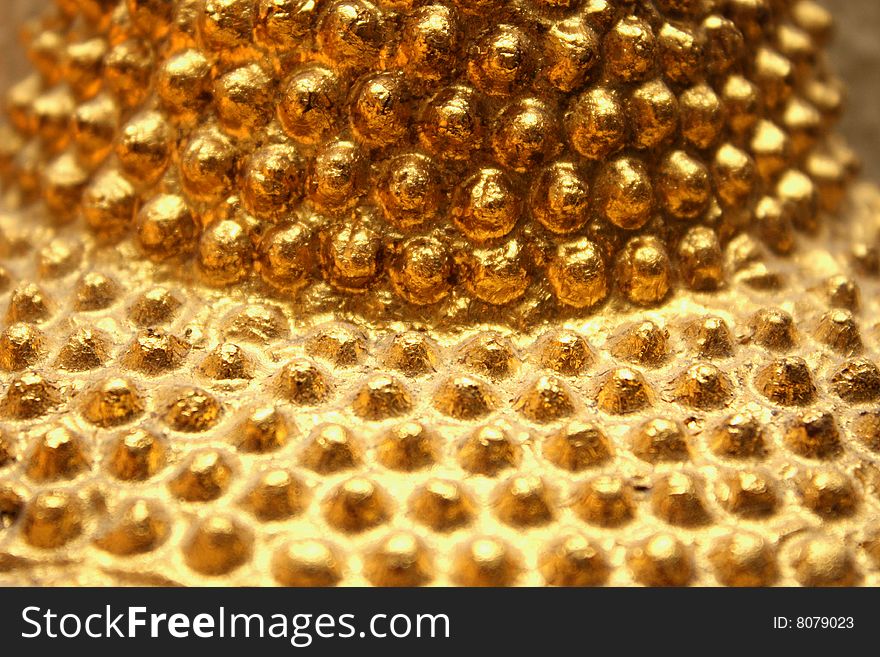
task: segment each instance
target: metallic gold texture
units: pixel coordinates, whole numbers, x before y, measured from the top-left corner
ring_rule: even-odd
[[[5,313],[0,345],[0,580],[17,583],[648,585],[876,584],[880,538],[880,380],[879,357],[880,194],[870,184],[851,184],[858,164],[833,131],[843,92],[823,61],[832,18],[812,0],[457,0],[440,3],[350,0],[62,0],[23,32],[34,72],[9,92],[0,159],[6,208],[0,218],[0,293]]]

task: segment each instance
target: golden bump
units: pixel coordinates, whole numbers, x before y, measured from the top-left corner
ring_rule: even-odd
[[[690,457],[690,450],[687,437],[683,429],[677,422],[662,418],[656,418],[647,421],[632,431],[632,449],[634,454],[643,460],[653,463],[687,461]]]
[[[324,372],[308,360],[298,359],[288,363],[283,367],[279,376],[279,387],[282,394],[291,401],[300,405],[312,405],[322,403],[331,393],[330,384]]]
[[[596,586],[605,583],[610,570],[602,550],[592,541],[580,535],[574,535],[563,538],[544,552],[540,558],[539,569],[548,584],[556,586]]]
[[[183,303],[173,292],[163,287],[154,287],[144,292],[136,298],[129,310],[129,315],[132,321],[141,326],[152,326],[169,322]]]
[[[718,483],[717,497],[722,506],[732,513],[748,518],[760,518],[767,517],[776,512],[781,500],[777,486],[773,479],[761,470],[744,470],[737,472],[729,473]]]
[[[14,487],[4,485],[0,490],[0,530],[8,529],[21,517],[25,504],[24,500]]]
[[[751,415],[747,413],[736,413],[729,416],[716,425],[710,434],[711,448],[717,454],[731,458],[762,458],[766,452],[763,429],[758,421]]]
[[[411,410],[413,402],[410,394],[400,381],[388,376],[379,375],[369,380],[358,392],[353,402],[353,410],[360,417],[367,420],[382,420],[403,415]]]
[[[717,579],[723,584],[729,586],[770,586],[778,579],[778,567],[774,548],[758,535],[745,532],[738,532],[720,539],[713,545],[710,559],[714,567]]]
[[[700,526],[709,522],[710,517],[703,499],[702,485],[699,479],[684,472],[676,472],[657,480],[652,492],[652,505],[655,513],[660,517],[671,524],[686,527]]]
[[[327,521],[330,525],[344,532],[358,533],[382,524],[390,518],[390,502],[385,491],[370,480],[362,477],[354,477],[337,486],[323,502],[324,514]]]
[[[523,475],[513,477],[499,487],[496,491],[494,504],[496,513],[503,522],[514,526],[527,527],[546,524],[551,521],[554,515],[552,496],[542,479],[536,476]]]
[[[189,345],[184,341],[160,328],[148,328],[139,332],[123,357],[126,367],[151,375],[156,375],[179,367],[189,350]]]
[[[579,239],[568,243],[560,244],[554,259],[550,263],[547,272],[547,276],[557,298],[562,304],[576,308],[591,308],[602,302],[607,296],[609,287],[605,261],[597,246],[589,239]]]
[[[387,537],[364,557],[364,573],[368,580],[376,586],[419,586],[428,583],[433,577],[433,566],[430,553],[419,538],[411,534],[399,532]]]
[[[604,217],[617,227],[628,230],[635,230],[645,225],[654,209],[654,189],[645,166],[640,159],[628,157],[620,157],[604,164],[595,182],[594,189],[594,200]],[[626,258],[632,278],[640,278],[651,273],[643,266],[643,261],[656,255],[647,251],[652,245],[653,240],[649,239],[641,249],[634,243],[632,254]],[[640,299],[648,296],[646,292],[641,293],[635,292],[626,296],[637,303],[646,303]]]
[[[687,547],[670,534],[660,533],[649,539],[642,544],[631,549],[628,556],[629,566],[638,581],[649,586],[684,586],[689,584],[694,574],[692,556]]]
[[[576,514],[587,522],[603,527],[618,527],[628,522],[634,517],[636,508],[634,504],[632,486],[627,482],[617,477],[606,475],[601,475],[588,481],[580,488],[572,505]]]
[[[441,480],[431,480],[415,493],[410,502],[411,513],[417,521],[430,527],[436,531],[445,532],[454,530],[467,525],[472,521],[476,512],[474,503],[457,482]]]
[[[13,290],[9,300],[9,304],[7,309],[6,318],[9,323],[22,322],[39,322],[47,320],[51,315],[54,309],[54,304],[38,285],[31,283],[23,283]]]
[[[167,452],[164,441],[152,434],[142,429],[135,428],[117,438],[109,456],[108,469],[117,478],[126,481],[143,481],[153,476],[165,465]]]
[[[315,428],[312,432],[308,442],[301,456],[302,462],[305,466],[319,473],[324,474],[350,469],[361,463],[363,448],[350,429],[338,424],[326,424]]]
[[[183,466],[169,483],[169,488],[173,495],[184,501],[191,502],[204,502],[216,499],[224,493],[228,487],[233,473],[227,459],[224,454],[215,450],[206,450],[194,454]]]
[[[248,414],[234,433],[233,442],[241,451],[257,453],[266,453],[280,448],[286,444],[290,435],[295,432],[295,427],[279,409],[273,406],[264,406],[254,410]]]
[[[218,286],[233,284],[243,280],[248,276],[252,263],[251,243],[245,227],[236,218],[218,218],[203,230],[198,243],[197,255],[200,271],[206,283]]]
[[[473,420],[481,418],[489,414],[497,406],[497,400],[487,385],[475,378],[463,376],[456,376],[444,381],[434,394],[434,405],[441,413],[460,420]]]
[[[859,503],[858,496],[851,480],[838,470],[818,470],[803,478],[800,487],[804,505],[823,518],[830,520],[853,515]]]
[[[461,346],[459,352],[459,362],[466,368],[478,374],[486,376],[494,380],[502,379],[515,374],[519,367],[520,361],[509,341],[496,334],[482,332]]]
[[[842,275],[834,275],[826,280],[824,286],[829,305],[847,310],[851,312],[857,312],[861,305],[861,294],[859,286],[854,280]]]
[[[383,434],[376,448],[376,458],[381,464],[390,469],[407,472],[429,467],[438,461],[439,442],[438,437],[432,430],[417,422],[406,422],[393,427]]]
[[[247,380],[253,377],[254,364],[250,355],[243,349],[237,345],[228,342],[220,345],[203,359],[198,368],[203,375],[215,380]]]
[[[755,379],[755,383],[761,393],[770,400],[778,404],[788,406],[800,406],[810,403],[815,398],[816,392],[811,371],[803,359],[795,357],[776,358],[759,371]]]
[[[83,405],[83,414],[89,422],[98,426],[105,427],[115,426],[133,421],[143,413],[145,406],[141,393],[131,381],[123,378],[111,378],[101,382],[86,393]]]
[[[846,546],[840,542],[829,537],[819,536],[812,536],[802,539],[796,547],[793,555],[792,562],[797,580],[804,586],[851,586],[857,583],[861,576],[853,558]]]
[[[30,545],[42,549],[51,549],[59,547],[78,537],[83,531],[83,510],[79,501],[68,493],[48,491],[37,494],[26,507],[23,519],[23,531],[25,538]]]
[[[532,212],[535,217],[544,227],[553,232],[562,235],[573,233],[579,230],[588,221],[590,200],[588,183],[575,164],[565,161],[558,161],[541,170],[532,186],[529,199]]]
[[[575,405],[568,387],[558,378],[551,376],[543,376],[529,384],[514,403],[514,407],[525,417],[533,422],[542,423],[552,422],[572,415],[575,410]]]
[[[519,218],[520,206],[507,176],[501,170],[490,168],[480,170],[462,183],[456,190],[453,200],[453,220],[456,226],[467,238],[476,243],[482,243],[505,236],[512,231]]]
[[[306,350],[310,355],[326,359],[336,368],[356,365],[362,362],[367,355],[366,337],[362,332],[350,326],[341,324],[335,324],[319,330],[306,342]]]
[[[869,449],[873,451],[880,451],[880,414],[876,411],[863,411],[852,421],[852,431],[859,441]]]
[[[341,560],[336,549],[324,542],[312,539],[307,539],[286,543],[275,552],[272,561],[272,573],[278,582],[287,586],[331,586],[336,584],[342,579],[343,573]]]
[[[641,410],[652,405],[653,392],[642,374],[636,370],[624,367],[609,373],[601,384],[597,397],[598,406],[606,412],[616,414],[626,414]]]
[[[707,316],[693,321],[685,328],[685,335],[697,356],[705,358],[727,358],[734,354],[733,336],[727,324],[722,318],[715,316]]]
[[[423,334],[414,332],[396,334],[391,340],[384,355],[384,364],[410,377],[414,377],[435,372],[439,365],[440,355],[438,347],[433,341]]]
[[[118,556],[130,556],[140,554],[154,550],[166,540],[169,532],[169,523],[167,515],[157,503],[147,500],[138,499],[128,503],[120,511],[106,531],[95,539],[95,544],[102,549]]]
[[[458,583],[468,586],[504,586],[514,584],[522,569],[518,556],[505,543],[498,539],[486,537],[475,539],[460,548],[454,561],[453,570],[453,577]]]
[[[88,272],[81,277],[75,290],[74,309],[81,311],[91,311],[104,309],[115,302],[120,293],[119,283],[114,279],[99,272]]]
[[[475,430],[461,445],[458,454],[459,461],[464,469],[471,473],[489,476],[494,476],[503,469],[514,467],[518,461],[519,448],[510,438],[504,428],[488,425]]]
[[[250,559],[253,548],[253,538],[248,530],[238,521],[226,516],[211,516],[206,519],[195,523],[183,547],[185,560],[188,566],[201,574],[213,576],[225,574],[241,566]]]
[[[845,401],[852,403],[874,402],[880,395],[880,371],[872,361],[862,358],[846,360],[832,376],[831,381],[831,387],[835,394]]]
[[[306,507],[306,490],[303,484],[286,470],[280,469],[272,469],[260,474],[250,488],[242,502],[260,521],[270,521],[286,519],[298,514]]]
[[[58,387],[38,373],[33,371],[26,371],[12,380],[0,405],[0,414],[16,419],[33,419],[41,416],[61,403],[61,396]]]
[[[81,262],[83,253],[82,244],[78,242],[69,242],[56,239],[52,241],[40,250],[38,254],[37,272],[42,279],[52,279],[61,278],[76,270]]]
[[[802,456],[809,458],[820,459],[833,458],[841,453],[843,449],[841,442],[840,432],[834,415],[825,411],[809,411],[802,414],[791,423],[785,435],[785,441],[788,447]]]
[[[220,419],[222,412],[222,407],[219,401],[208,393],[197,388],[189,387],[175,390],[170,394],[163,416],[164,421],[173,429],[184,432],[201,432],[213,427]]]
[[[610,351],[616,357],[633,363],[652,366],[662,363],[668,355],[668,345],[669,333],[667,329],[651,320],[646,320],[639,323],[622,327],[614,339]]]
[[[566,376],[578,376],[594,362],[594,356],[588,344],[584,338],[575,332],[562,330],[557,332],[550,333],[541,338],[536,346],[540,353],[540,363],[544,367]]]
[[[733,395],[733,385],[729,378],[717,366],[707,363],[697,363],[686,370],[677,377],[674,383],[675,396],[678,401],[691,407],[704,410],[717,408],[726,406]]]
[[[827,312],[821,319],[816,331],[817,338],[823,343],[829,346],[836,351],[846,354],[854,354],[862,350],[862,342],[858,325],[849,311],[839,309]]]
[[[7,327],[0,336],[0,368],[9,371],[18,371],[32,366],[42,358],[45,353],[45,339],[42,332],[33,325],[25,323],[16,323]]]
[[[551,434],[545,439],[542,450],[543,456],[560,468],[574,472],[599,465],[606,462],[612,458],[613,450],[607,438],[599,427],[591,423],[576,420],[567,424],[561,429]]]
[[[30,479],[40,482],[49,482],[64,479],[72,479],[82,472],[89,469],[90,465],[83,440],[64,426],[54,426],[44,433],[39,439],[27,460],[26,474]]]
[[[141,206],[136,219],[136,227],[139,245],[150,257],[161,260],[190,251],[195,234],[196,226],[190,210],[184,199],[180,196],[169,194],[158,194]]]

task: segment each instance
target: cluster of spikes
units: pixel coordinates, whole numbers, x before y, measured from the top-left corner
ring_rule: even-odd
[[[613,297],[641,306],[659,305],[678,287],[711,292],[735,281],[754,286],[772,285],[772,277],[757,257],[734,263],[738,237],[750,232],[751,246],[781,255],[796,250],[797,234],[821,231],[821,217],[835,213],[857,165],[831,131],[842,101],[839,84],[827,71],[822,50],[831,29],[830,14],[809,0],[241,0],[61,0],[22,32],[35,71],[11,89],[6,100],[9,120],[0,137],[0,169],[8,201],[45,203],[56,222],[77,222],[105,244],[132,239],[146,257],[188,269],[212,286],[253,285],[289,299],[370,297],[404,309],[422,305],[447,315],[456,309],[539,309],[545,314],[593,312]]]

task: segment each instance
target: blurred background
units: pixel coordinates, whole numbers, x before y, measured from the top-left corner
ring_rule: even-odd
[[[837,28],[831,51],[831,57],[836,70],[847,84],[849,102],[840,128],[863,160],[865,176],[880,182],[880,96],[880,0],[819,0],[835,14]],[[0,93],[16,80],[24,62],[15,31],[25,18],[37,12],[52,0],[0,0],[2,19],[0,23]]]
[[[822,0],[823,4],[831,10],[837,20],[836,31],[831,48],[831,58],[837,72],[846,83],[848,93],[846,110],[840,128],[863,160],[865,176],[880,183],[880,78],[880,0]]]

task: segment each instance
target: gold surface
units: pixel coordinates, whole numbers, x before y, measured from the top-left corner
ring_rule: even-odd
[[[852,181],[857,163],[832,131],[842,92],[823,62],[831,17],[810,0],[517,1],[395,2],[61,0],[23,33],[35,72],[9,93],[0,159],[7,208],[0,216],[0,301],[6,309],[0,344],[0,581],[7,583],[358,584],[877,585],[880,562],[880,369],[880,192]]]

